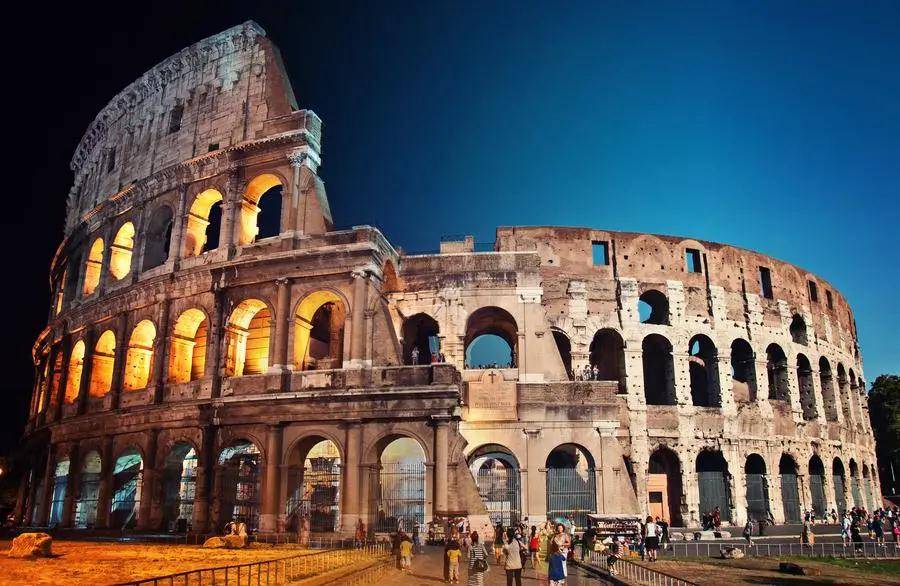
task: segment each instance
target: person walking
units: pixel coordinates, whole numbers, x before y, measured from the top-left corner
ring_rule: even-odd
[[[562,552],[561,553],[554,542],[551,547],[548,563],[548,580],[550,586],[564,586],[566,579],[566,559]]]
[[[459,584],[459,562],[461,555],[461,550],[457,540],[451,540],[448,546],[446,553],[448,560],[448,582],[452,584]]]
[[[419,358],[420,352],[418,347],[414,347],[411,352],[411,357],[412,365],[418,365],[419,363]]]
[[[484,546],[480,541],[479,535],[477,531],[471,533],[471,540],[472,544],[469,553],[467,566],[468,570],[467,579],[467,586],[483,586],[484,582],[484,575],[489,571],[488,554]]]
[[[413,554],[413,545],[410,537],[405,534],[403,534],[401,538],[400,547],[400,561],[401,571],[409,573],[413,572],[411,566]]]
[[[851,525],[851,539],[854,545],[854,549],[856,553],[861,553],[863,548],[863,542],[862,537],[860,533],[860,526],[858,521],[854,521]]]
[[[656,562],[657,558],[660,540],[660,531],[659,527],[651,516],[647,516],[645,527],[645,546],[648,558],[650,562]]]
[[[809,545],[812,548],[815,542],[815,536],[812,527],[813,521],[804,521],[801,537],[801,544]]]
[[[531,531],[529,541],[529,551],[533,570],[536,569],[539,559],[540,539],[539,539],[536,526],[531,526]]]
[[[753,527],[753,521],[748,518],[743,531],[743,536],[746,541],[748,547],[753,545],[752,539]]]
[[[851,541],[851,526],[852,522],[850,514],[846,511],[842,519],[841,528],[841,534],[842,542],[845,547],[850,545]]]
[[[515,531],[512,528],[507,531],[507,543],[502,547],[502,551],[505,556],[506,586],[522,586],[522,557],[521,546],[515,535]]]
[[[502,523],[498,522],[494,530],[494,537],[493,546],[494,556],[497,564],[500,565],[503,551],[503,538],[504,532]]]

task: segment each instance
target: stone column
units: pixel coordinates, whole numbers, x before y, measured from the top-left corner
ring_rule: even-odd
[[[275,532],[277,527],[277,519],[279,508],[279,495],[283,430],[281,425],[276,424],[268,427],[266,447],[265,488],[262,503],[262,512],[260,516],[260,533]]]
[[[275,323],[274,362],[269,369],[269,374],[281,374],[289,369],[289,332],[291,320],[290,311],[291,281],[285,278],[276,279],[277,293]]]
[[[350,359],[349,368],[362,368],[366,366],[365,355],[365,315],[367,303],[368,275],[364,270],[353,271],[354,286],[352,304]]]
[[[361,454],[361,426],[359,421],[347,421],[346,426],[346,439],[344,469],[343,501],[341,526],[344,532],[355,531],[357,521],[360,517],[360,476]]]
[[[114,410],[118,408],[123,385],[124,371],[128,342],[127,337],[128,314],[123,312],[118,317],[115,331],[116,339],[115,353],[110,394],[111,394],[110,406]]]
[[[69,458],[69,470],[67,478],[66,494],[64,499],[62,512],[59,525],[64,528],[73,526],[73,515],[77,486],[77,481],[78,473],[81,467],[80,462],[79,448],[77,444],[71,448]]]
[[[220,531],[227,514],[227,519],[231,520],[232,511],[222,511],[222,498],[224,466],[214,461],[212,468],[212,491],[210,497],[210,513],[208,530],[216,532]]]
[[[450,416],[431,416],[434,429],[434,499],[434,513],[446,513],[448,509],[448,428]]]
[[[51,443],[48,447],[47,458],[45,468],[43,472],[42,490],[36,491],[35,502],[32,506],[32,510],[36,503],[40,503],[39,516],[32,518],[33,523],[38,526],[47,526],[49,517],[51,495],[53,490],[53,485],[55,474],[55,452],[54,447]]]
[[[170,301],[164,298],[160,303],[158,318],[158,330],[155,345],[152,368],[151,380],[148,386],[151,390],[153,403],[158,404],[162,402],[168,369],[169,339],[169,311]]]
[[[76,400],[77,415],[83,415],[87,410],[89,395],[95,341],[95,332],[92,330],[87,330],[84,335],[83,339],[85,343],[85,355],[81,375],[79,390],[79,394]]]
[[[184,255],[184,235],[185,225],[188,220],[187,197],[188,185],[184,184],[179,191],[179,200],[178,205],[175,211],[175,216],[170,243],[170,257],[174,257],[174,270],[177,271],[180,266],[181,260]]]
[[[67,382],[69,361],[71,356],[71,339],[69,335],[64,335],[57,351],[62,356],[60,376],[59,374],[57,387],[52,390],[56,396],[55,409],[53,415],[53,420],[56,421],[60,420],[62,416],[62,410]],[[54,357],[54,364],[56,359]]]
[[[101,474],[98,495],[96,526],[99,528],[109,528],[110,513],[112,498],[114,463],[114,453],[113,448],[114,444],[114,440],[113,436],[105,436],[103,442],[101,464]]]
[[[236,226],[240,224],[238,216],[241,205],[242,196],[238,193],[239,169],[231,169],[229,173],[222,205],[222,217],[219,242],[219,248],[225,248],[227,258],[233,258],[236,250]]]
[[[301,172],[303,163],[308,155],[304,152],[299,150],[288,153],[287,157],[290,163],[292,172],[290,213],[288,217],[288,230],[298,233],[303,231],[303,224],[302,211],[303,207],[300,202],[302,197],[301,184]]]
[[[198,456],[197,475],[195,488],[194,511],[194,516],[192,524],[194,531],[204,532],[210,529],[209,523],[210,519],[210,495],[214,462],[214,444],[215,430],[213,426],[206,425],[202,429],[200,452]]]
[[[211,351],[206,362],[204,376],[211,378],[211,398],[216,398],[220,395],[222,379],[222,364],[223,348],[225,337],[224,326],[225,292],[217,288],[214,292],[214,306],[212,314],[207,343]]]
[[[147,443],[146,458],[143,463],[141,493],[137,523],[137,530],[143,530],[152,529],[151,516],[151,508],[154,494],[157,474],[156,465],[156,454],[158,430],[152,428],[149,432],[149,438]]]
[[[526,439],[526,468],[523,472],[522,484],[526,489],[525,511],[522,513],[533,520],[546,518],[546,471],[539,457],[539,444],[542,433],[540,428],[523,429]]]

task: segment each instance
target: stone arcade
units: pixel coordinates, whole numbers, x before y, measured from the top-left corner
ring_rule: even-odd
[[[349,533],[359,518],[378,531],[454,512],[508,522],[571,514],[583,525],[585,512],[658,514],[691,526],[716,505],[734,523],[772,513],[777,521],[799,521],[800,511],[875,505],[880,499],[853,314],[841,294],[820,277],[759,253],[710,242],[664,236],[559,227],[498,228],[492,252],[475,252],[472,238],[444,239],[439,253],[407,256],[370,225],[336,231],[321,177],[321,121],[313,112],[298,108],[278,51],[259,26],[249,22],[195,44],[157,65],[115,97],[93,121],[74,154],[65,235],[50,269],[53,297],[48,324],[34,344],[35,385],[25,440],[33,468],[23,480],[16,514],[22,525],[152,530],[217,530],[234,517],[263,532],[289,530],[305,517],[314,531]],[[487,366],[471,359],[471,347],[487,337],[505,347],[508,358]],[[596,367],[592,380],[581,380],[586,366]]]

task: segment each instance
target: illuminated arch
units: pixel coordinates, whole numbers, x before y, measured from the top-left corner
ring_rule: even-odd
[[[190,308],[182,313],[175,322],[170,348],[169,376],[169,382],[176,383],[183,383],[202,378],[205,368],[205,361],[207,344],[208,322],[205,314],[200,309]]]
[[[114,366],[116,341],[114,332],[111,330],[106,330],[100,337],[95,346],[92,356],[91,377],[89,391],[89,397],[101,397],[107,394],[111,389]]]
[[[264,238],[272,234],[260,234],[258,221],[261,210],[262,197],[274,188],[283,186],[281,179],[273,174],[267,173],[256,176],[248,183],[241,204],[238,240],[237,244],[246,245],[255,241],[259,235]],[[270,202],[266,200],[266,206],[276,206],[280,212],[281,202]]]
[[[96,289],[99,284],[100,280],[104,248],[104,242],[102,238],[96,238],[92,244],[85,265],[84,281],[82,293],[86,296],[91,295]]]
[[[309,519],[312,532],[333,532],[338,530],[340,522],[341,480],[342,459],[339,445],[333,440],[318,434],[311,434],[295,442],[288,454],[287,476],[288,498],[285,504],[286,523],[288,530],[293,532],[299,529],[301,517]]]
[[[116,280],[120,280],[129,274],[131,270],[134,243],[135,229],[133,222],[126,222],[121,226],[116,235],[110,248],[110,273]]]
[[[343,359],[344,327],[347,311],[343,298],[331,290],[321,290],[310,293],[298,304],[294,318],[294,367],[303,370],[329,368],[341,368]]]
[[[186,219],[184,249],[184,257],[197,256],[208,250],[217,248],[219,244],[216,240],[216,246],[207,247],[209,239],[208,229],[211,223],[210,218],[214,206],[220,205],[223,200],[221,192],[216,189],[206,189],[197,195],[190,207]]]
[[[64,402],[68,404],[73,404],[77,399],[80,391],[81,381],[81,377],[83,369],[86,347],[83,340],[79,340],[73,347],[70,353],[65,392],[64,398]]]
[[[226,331],[225,375],[234,377],[265,373],[268,368],[271,314],[265,302],[257,299],[248,299],[241,302],[233,311],[229,319]]]
[[[123,387],[125,391],[144,389],[148,385],[154,354],[153,347],[156,336],[156,328],[150,320],[143,320],[136,325],[132,332],[127,349]]]
[[[259,524],[261,483],[260,472],[262,458],[258,446],[250,440],[242,439],[233,442],[219,453],[218,463],[225,471],[219,496],[220,508],[219,524],[222,525],[232,520],[246,523],[249,532],[258,529]]]

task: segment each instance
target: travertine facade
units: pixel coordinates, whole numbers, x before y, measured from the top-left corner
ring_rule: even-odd
[[[880,500],[853,315],[841,294],[818,276],[752,251],[690,239],[576,228],[499,228],[493,252],[475,253],[471,239],[443,242],[439,254],[403,255],[372,226],[336,231],[320,176],[321,122],[312,111],[298,109],[277,50],[256,23],[246,23],[203,41],[162,62],[113,99],[97,117],[75,152],[65,236],[51,267],[53,299],[48,325],[34,345],[35,383],[27,440],[34,466],[21,488],[19,515],[25,524],[160,529],[186,523],[196,530],[215,529],[237,515],[264,531],[283,530],[298,516],[312,517],[318,530],[350,532],[360,518],[376,528],[448,512],[509,519],[584,513],[658,513],[692,526],[715,504],[735,522],[770,511],[776,520],[796,519],[799,509],[870,505]],[[469,369],[466,350],[480,336],[490,334],[509,344],[511,364]],[[398,438],[409,438],[419,447],[392,460]],[[275,229],[266,234],[261,217],[280,213]],[[591,364],[597,375],[581,380]]]

